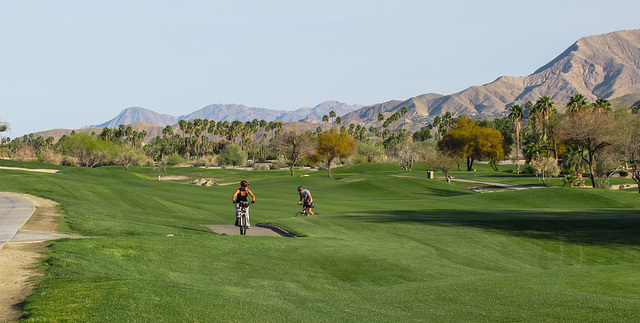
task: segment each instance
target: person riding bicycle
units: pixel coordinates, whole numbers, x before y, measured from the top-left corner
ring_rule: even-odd
[[[241,187],[235,192],[232,199],[235,206],[236,212],[236,219],[235,226],[238,226],[240,215],[240,202],[248,202],[248,196],[251,195],[252,199],[251,203],[255,203],[256,198],[252,192],[249,188],[249,183],[244,180],[240,182]],[[250,228],[249,221],[249,209],[247,206],[246,213],[247,228]]]
[[[298,205],[300,205],[304,203],[304,207],[308,209],[308,212],[312,215],[314,215],[312,202],[313,204],[313,199],[309,190],[303,188],[303,186],[299,186],[298,189],[299,194],[300,198]]]

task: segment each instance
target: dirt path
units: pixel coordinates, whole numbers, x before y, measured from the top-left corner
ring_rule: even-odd
[[[20,312],[19,305],[32,293],[36,283],[27,281],[31,277],[39,275],[35,268],[42,256],[42,252],[46,250],[47,242],[16,242],[12,239],[0,249],[0,292],[0,322],[15,322]],[[55,220],[59,215],[56,202],[24,194],[16,194],[28,199],[36,206],[36,210],[28,221],[20,228],[26,234],[33,232],[41,232],[54,233],[57,227]],[[32,241],[29,239],[15,239],[25,241]]]

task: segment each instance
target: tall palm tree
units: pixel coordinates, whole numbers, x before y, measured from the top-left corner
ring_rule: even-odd
[[[333,121],[336,117],[336,112],[332,110],[332,111],[329,112],[329,117],[330,117],[332,121],[331,123],[333,123]]]
[[[523,110],[521,106],[515,103],[510,109],[509,119],[512,121],[516,138],[516,158],[517,174],[519,174],[520,170],[519,160],[520,142],[521,123],[523,115]]]
[[[555,136],[551,136],[551,123],[550,125],[551,116],[557,113],[557,112],[554,106],[554,102],[551,98],[547,96],[543,96],[538,100],[534,106],[532,111],[532,115],[536,116],[536,123],[540,124],[540,128],[542,133],[542,138],[553,141],[553,149],[555,154],[557,155],[556,143]],[[549,157],[549,148],[547,151],[547,157]]]
[[[380,129],[382,132],[383,123],[385,119],[384,115],[381,113],[379,113],[377,117],[377,121],[380,122]]]
[[[329,122],[329,116],[327,115],[323,115],[322,120],[322,122],[326,123],[325,124]]]
[[[536,103],[533,108],[532,113],[536,115],[539,120],[541,124],[541,129],[544,135],[547,135],[548,125],[551,115],[556,112],[554,105],[556,104],[552,101],[550,97],[546,96],[542,96]]]
[[[440,140],[440,136],[441,134],[440,130],[442,121],[440,116],[436,116],[433,121],[432,126],[435,130],[436,128],[436,136],[435,140],[438,141]]]
[[[400,112],[396,112],[391,116],[393,119],[392,123],[400,120],[401,116]],[[396,135],[399,135],[399,126],[396,126]]]
[[[404,105],[401,109],[401,114],[403,118],[403,129],[406,130],[406,116],[408,113],[409,112],[407,107],[405,106]]]
[[[573,97],[572,96],[567,104],[567,113],[573,113],[581,111],[581,110],[589,107],[590,105],[587,100],[585,96],[579,93],[576,93]]]

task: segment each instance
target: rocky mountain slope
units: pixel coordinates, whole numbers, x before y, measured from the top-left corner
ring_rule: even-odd
[[[402,102],[393,101],[366,107],[343,116],[345,123],[353,122],[369,124],[375,124],[378,112],[387,116],[398,111],[405,105],[410,110],[408,118],[415,122],[423,121],[450,111],[454,116],[464,114],[477,118],[489,118],[505,115],[507,109],[514,104],[523,104],[528,101],[536,101],[543,96],[550,96],[556,103],[560,110],[576,92],[583,94],[592,102],[601,97],[611,100],[636,93],[640,93],[640,30],[629,30],[582,38],[553,60],[530,75],[523,77],[503,76],[492,82],[481,86],[474,86],[454,94],[443,96],[432,94],[421,95]]]

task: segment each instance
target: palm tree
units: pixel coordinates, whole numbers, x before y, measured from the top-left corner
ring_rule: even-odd
[[[608,99],[602,98],[600,98],[595,102],[594,107],[596,111],[602,112],[606,111],[608,112],[612,111],[611,104]]]
[[[163,127],[162,133],[165,138],[173,135],[173,128],[169,125],[167,125],[164,129]]]
[[[337,125],[341,125],[343,122],[342,118],[339,116],[335,119],[335,121]]]
[[[436,128],[436,136],[435,140],[438,141],[440,140],[440,136],[441,134],[440,130],[441,124],[442,121],[440,116],[436,116],[433,121],[432,126],[435,130]]]
[[[574,113],[580,111],[585,108],[588,108],[590,105],[587,100],[585,96],[579,93],[576,93],[573,97],[572,96],[567,104],[567,113]]]
[[[547,136],[548,125],[551,115],[555,112],[554,103],[549,96],[542,96],[536,103],[533,108],[532,112],[536,117],[541,126],[542,133]]]
[[[106,141],[110,141],[113,136],[114,133],[112,129],[105,126],[100,134],[100,138],[101,137]]]
[[[392,119],[392,123],[400,120],[401,116],[400,112],[396,112],[389,118]],[[399,126],[396,126],[396,135],[398,135],[399,130]]]
[[[379,113],[377,117],[377,121],[380,122],[380,130],[382,130],[383,124],[383,123],[385,119],[384,115],[381,113]]]
[[[515,103],[510,109],[509,119],[511,120],[514,126],[514,130],[516,138],[516,158],[517,174],[519,174],[520,168],[519,161],[520,141],[521,123],[523,115],[523,110],[521,106]]]
[[[542,134],[542,138],[553,141],[553,149],[555,154],[557,155],[556,143],[556,139],[551,133],[551,123],[550,125],[551,116],[557,113],[557,112],[554,106],[554,101],[552,101],[550,97],[546,96],[542,96],[536,103],[533,108],[532,112],[532,116],[535,116],[535,123],[539,125]],[[547,153],[547,157],[549,157],[549,149],[548,147]],[[557,156],[555,157],[557,160]]]
[[[323,115],[322,120],[322,122],[326,123],[329,122],[329,116],[327,115]]]
[[[333,123],[333,121],[336,117],[336,115],[335,110],[334,112],[333,110],[329,112],[329,117],[330,117],[332,121],[331,123]]]
[[[403,118],[403,129],[406,130],[406,116],[408,113],[409,112],[407,107],[405,106],[404,105],[401,109],[401,114]]]
[[[8,130],[8,126],[7,123],[3,122],[0,121],[0,132],[4,132]]]

